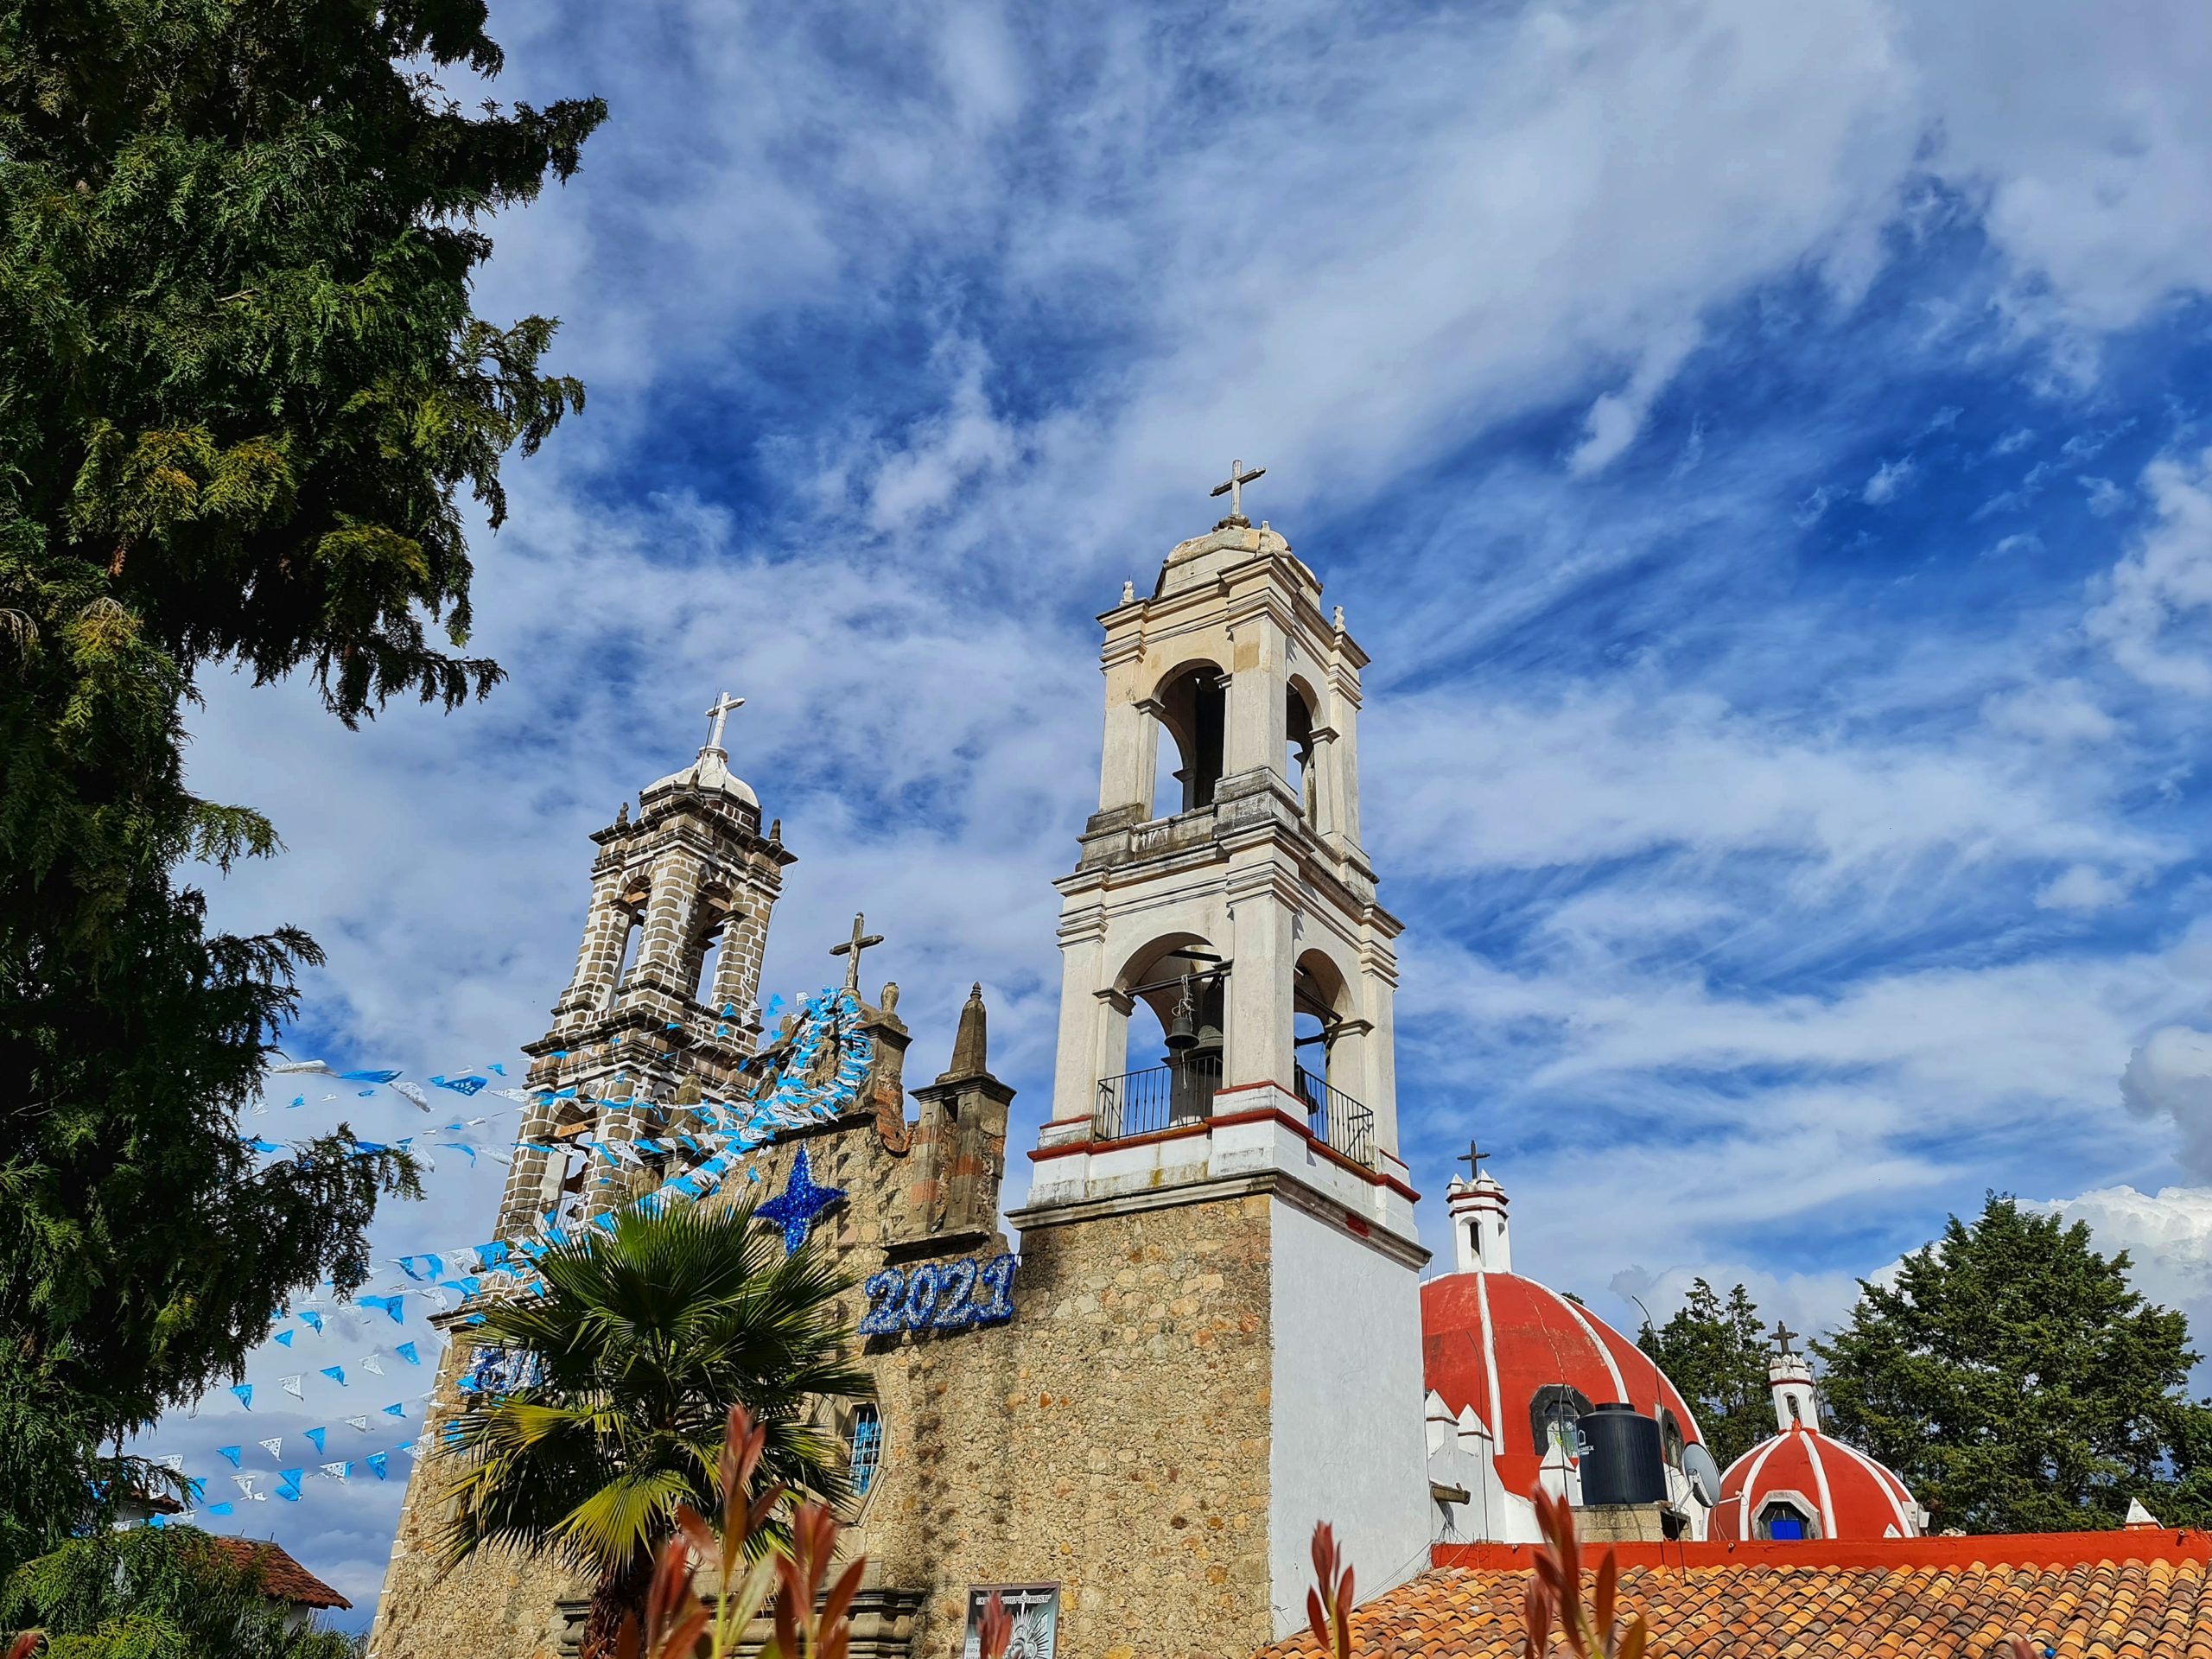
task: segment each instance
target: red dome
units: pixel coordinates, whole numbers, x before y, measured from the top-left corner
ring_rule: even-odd
[[[1662,1433],[1696,1444],[1701,1438],[1688,1405],[1647,1355],[1588,1310],[1529,1279],[1509,1273],[1469,1271],[1433,1278],[1421,1286],[1426,1382],[1455,1414],[1470,1404],[1492,1435],[1498,1471],[1509,1493],[1527,1494],[1535,1484],[1546,1444],[1539,1425],[1548,1410],[1565,1402],[1574,1411],[1605,1402],[1624,1403],[1660,1418]]]
[[[1917,1505],[1900,1478],[1872,1459],[1801,1423],[1754,1447],[1730,1466],[1723,1477],[1721,1503],[1713,1516],[1713,1535],[1728,1541],[1780,1536],[1854,1541],[1918,1535]]]

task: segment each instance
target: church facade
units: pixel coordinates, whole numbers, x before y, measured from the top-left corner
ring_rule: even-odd
[[[895,985],[862,995],[863,924],[843,947],[843,980],[772,1031],[755,1009],[763,943],[792,855],[721,744],[725,701],[702,753],[595,835],[589,906],[575,972],[532,1055],[532,1098],[499,1217],[519,1266],[534,1250],[639,1200],[761,1204],[758,1221],[832,1252],[861,1288],[853,1308],[874,1395],[832,1406],[853,1462],[848,1546],[868,1559],[853,1651],[950,1659],[964,1649],[973,1602],[1003,1589],[1041,1656],[1109,1659],[1247,1653],[1300,1625],[1313,1524],[1334,1522],[1370,1594],[1426,1567],[1432,1531],[1414,1192],[1398,1154],[1391,1040],[1397,923],[1380,905],[1360,836],[1356,734],[1363,655],[1286,540],[1232,513],[1170,553],[1149,595],[1130,590],[1102,618],[1106,702],[1099,801],[1060,890],[1063,992],[1051,1110],[1007,1188],[1009,1089],[990,1072],[982,989],[971,993],[931,1082],[913,1084]],[[532,1659],[572,1649],[586,1588],[550,1561],[488,1554],[442,1572],[434,1543],[447,1511],[435,1454],[416,1467],[370,1648],[381,1659]],[[505,1357],[473,1348],[461,1309],[422,1440],[429,1447],[468,1387],[499,1385]]]

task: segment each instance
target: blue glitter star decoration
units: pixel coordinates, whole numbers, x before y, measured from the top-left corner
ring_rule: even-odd
[[[844,1190],[816,1185],[810,1175],[809,1152],[801,1148],[784,1193],[757,1208],[757,1217],[779,1224],[782,1230],[787,1255],[794,1253],[805,1243],[814,1222],[825,1211],[844,1199]]]

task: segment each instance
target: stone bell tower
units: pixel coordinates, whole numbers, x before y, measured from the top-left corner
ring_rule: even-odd
[[[709,739],[692,764],[644,789],[634,821],[625,801],[613,824],[592,836],[600,850],[591,869],[592,889],[574,976],[553,1008],[550,1032],[524,1050],[534,1058],[527,1082],[537,1101],[526,1118],[500,1211],[499,1236],[525,1236],[537,1217],[566,1211],[581,1218],[622,1195],[616,1182],[605,1192],[583,1189],[584,1161],[527,1147],[583,1137],[620,1142],[649,1133],[625,1103],[671,1101],[722,1093],[759,1037],[758,984],[770,917],[792,855],[782,845],[779,822],[763,831],[759,798],[730,769],[722,739],[726,717],[743,702],[723,696],[709,711]]]
[[[1077,1559],[1095,1562],[1062,1613],[1065,1654],[1202,1654],[1262,1643],[1301,1624],[1313,1525],[1327,1519],[1351,1548],[1363,1591],[1374,1594],[1423,1566],[1429,1535],[1414,1199],[1397,1152],[1391,1020],[1398,921],[1380,906],[1361,839],[1355,749],[1363,654],[1283,536],[1242,514],[1242,463],[1232,472],[1230,515],[1169,553],[1152,593],[1104,613],[1105,726],[1101,794],[1073,872],[1059,880],[1064,976],[1054,1096],[1019,1226],[1027,1295],[1069,1297],[1065,1344],[1084,1381],[1055,1408],[1057,1433],[1093,1473],[1142,1444],[1128,1483],[1090,1485],[1090,1520],[1065,1517]],[[1265,1458],[1225,1491],[1207,1485],[1224,1446]]]

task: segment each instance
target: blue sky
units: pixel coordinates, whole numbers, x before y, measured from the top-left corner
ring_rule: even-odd
[[[1052,888],[1096,787],[1096,612],[1216,514],[1205,495],[1234,454],[1269,467],[1250,505],[1291,537],[1374,658],[1362,735],[1366,834],[1404,938],[1399,1062],[1407,1156],[1432,1194],[1472,1132],[1515,1196],[1516,1264],[1626,1321],[1704,1273],[1816,1331],[1847,1311],[1853,1286],[1998,1187],[2080,1214],[2212,1333],[2212,936],[2206,924],[2205,738],[2212,687],[2212,17],[2197,5],[1668,0],[1641,4],[1059,9],[500,5],[505,98],[603,92],[613,112],[574,183],[501,223],[480,308],[563,319],[555,361],[590,385],[588,411],[512,474],[513,519],[479,541],[480,643],[512,674],[490,702],[448,718],[406,709],[347,734],[303,690],[210,678],[193,765],[206,792],[270,808],[290,851],[216,893],[229,924],[304,923],[330,950],[296,1036],[302,1052],[437,1071],[536,1036],[573,960],[592,828],[694,749],[717,690],[746,696],[729,746],[795,851],[767,979],[786,995],[823,983],[851,912],[865,907],[930,1067],[970,979],[983,980],[1022,1135],[1045,1115],[1057,982]],[[397,1492],[327,1492],[265,1523],[359,1601],[373,1594]],[[473,1239],[490,1204],[481,1176],[387,1224],[398,1247]]]

